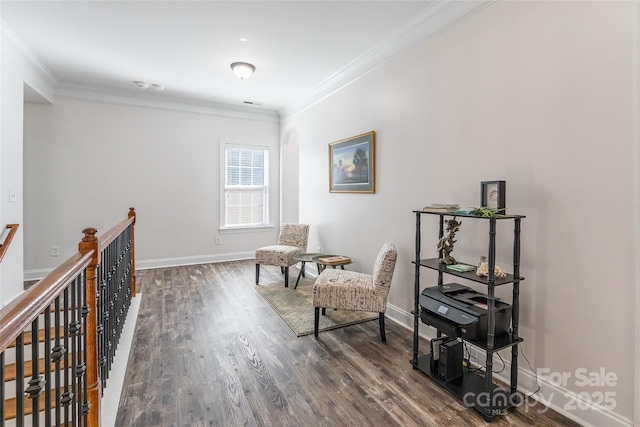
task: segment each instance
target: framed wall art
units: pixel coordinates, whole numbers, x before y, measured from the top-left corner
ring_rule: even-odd
[[[331,143],[329,145],[329,191],[335,193],[375,193],[375,131],[371,131],[366,133]]]
[[[506,181],[481,181],[481,207],[486,207],[495,210],[500,210],[502,214],[506,208]]]

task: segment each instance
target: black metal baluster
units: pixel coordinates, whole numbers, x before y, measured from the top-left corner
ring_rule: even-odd
[[[16,370],[16,379],[15,383],[16,387],[16,427],[24,427],[24,379],[24,333],[21,333],[16,339],[15,355],[16,361],[15,360]]]
[[[82,360],[84,360],[83,355],[87,349],[83,344],[83,339],[87,332],[83,325],[84,316],[83,311],[83,295],[82,297],[83,288],[82,284],[84,276],[82,273],[75,278],[75,288],[77,305],[75,310],[77,313],[77,331],[76,338],[78,351],[76,355],[76,369],[75,371],[76,391],[77,389],[75,403],[77,411],[77,417],[78,421],[76,425],[80,425],[83,415],[82,411],[83,397],[85,393],[84,384],[84,378],[86,371],[86,367]]]
[[[76,279],[70,283],[69,288],[71,299],[70,307],[71,321],[69,325],[69,337],[71,344],[71,351],[70,356],[71,360],[70,385],[73,397],[70,401],[70,410],[72,423],[73,427],[77,425],[77,401],[76,397],[78,393],[76,380],[77,376],[77,367],[76,358],[79,351],[77,344],[77,340],[79,325],[77,318],[77,303],[76,299],[77,295],[76,290]]]
[[[55,405],[55,425],[60,426],[62,423],[61,404],[62,400],[61,391],[62,386],[61,373],[61,362],[66,352],[66,348],[62,345],[60,333],[61,326],[60,321],[61,312],[60,301],[60,295],[54,301],[54,345],[51,355],[55,366],[54,369],[54,383]]]
[[[110,366],[110,360],[111,332],[113,320],[113,312],[112,307],[113,303],[112,298],[112,280],[113,274],[112,263],[113,257],[111,244],[105,248],[106,255],[105,264],[105,269],[107,270],[106,285],[106,301],[105,299],[107,314],[107,318],[105,324],[105,361],[103,382],[103,386],[106,386],[106,380],[107,382]]]
[[[97,331],[98,335],[97,339],[98,351],[98,355],[99,377],[104,380],[101,383],[102,392],[105,386],[104,381],[105,376],[106,360],[104,349],[105,349],[105,325],[107,313],[106,312],[106,272],[105,265],[106,255],[104,249],[101,256],[101,263],[98,265],[97,276],[98,283],[96,307],[98,311],[97,316]]]
[[[113,333],[113,346],[111,356],[111,365],[113,362],[118,343],[120,324],[121,326],[121,303],[122,277],[121,273],[123,262],[123,258],[120,249],[121,235],[114,240],[113,244],[117,259],[116,268],[116,274],[114,298],[115,309],[115,321]]]
[[[31,378],[25,391],[26,395],[31,399],[32,407],[32,425],[35,427],[39,427],[39,411],[40,395],[42,392],[44,385],[44,379],[40,377],[39,372],[39,320],[37,316],[31,323],[31,332],[32,336],[31,347]]]
[[[110,362],[113,363],[116,349],[117,351],[119,333],[118,335],[120,324],[120,293],[122,286],[121,272],[122,260],[122,255],[120,251],[120,236],[117,236],[112,243],[117,259],[115,273],[115,278],[114,282],[115,286],[114,293],[114,305],[115,319],[113,333],[113,344]]]
[[[117,316],[116,313],[117,289],[117,262],[118,256],[115,245],[114,246],[113,242],[109,245],[111,261],[112,264],[110,270],[111,273],[108,284],[109,296],[109,311],[110,315],[109,322],[109,328],[107,352],[108,355],[107,360],[107,370],[106,377],[108,379],[113,360],[115,328]]]
[[[65,425],[70,423],[69,405],[73,399],[73,392],[70,388],[69,379],[69,357],[64,357],[63,360],[63,377],[64,391],[61,398],[61,404],[63,408],[64,419]],[[64,328],[63,343],[65,349],[69,349],[69,337],[70,333],[69,316],[69,288],[67,287],[63,292],[63,318]],[[70,352],[74,352],[72,348]]]
[[[90,405],[88,401],[88,386],[87,363],[88,343],[87,339],[88,335],[88,320],[89,308],[87,298],[87,283],[86,270],[83,270],[81,277],[82,312],[82,345],[83,351],[81,352],[82,358],[82,363],[84,371],[83,380],[83,384],[82,416],[82,424],[86,427],[88,426],[88,419],[87,415],[90,409]]]
[[[124,322],[124,309],[125,289],[126,285],[125,280],[126,263],[125,250],[125,242],[124,235],[122,232],[116,240],[116,249],[119,255],[118,260],[118,280],[117,303],[117,307],[118,318],[116,326],[116,336],[114,352],[114,358],[115,356],[115,352],[119,343]]]
[[[45,309],[44,322],[45,339],[44,346],[44,380],[45,384],[44,395],[46,411],[45,409],[44,420],[45,426],[51,426],[51,405],[52,401],[51,396],[51,365],[52,367],[51,354],[52,350],[51,343],[51,317],[53,313],[51,304]]]

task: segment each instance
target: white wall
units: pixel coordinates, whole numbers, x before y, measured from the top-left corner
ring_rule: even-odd
[[[23,291],[24,256],[23,251],[24,232],[23,213],[23,103],[25,91],[44,100],[50,100],[53,93],[53,87],[47,79],[46,70],[34,68],[25,57],[29,52],[4,24],[0,23],[1,36],[0,47],[0,204],[0,227],[5,228],[7,224],[18,223],[19,228],[0,266],[0,308]],[[15,193],[15,201],[9,202],[9,191]]]
[[[287,196],[281,198],[281,223],[299,223],[299,217],[299,139],[295,129],[283,136],[281,143],[281,161],[283,165],[288,165],[280,170],[282,194]],[[309,252],[313,252],[310,248]]]
[[[135,207],[137,214],[136,236],[137,268],[204,262],[252,256],[255,248],[277,241],[277,227],[265,231],[234,234],[219,234],[220,141],[260,144],[271,147],[271,223],[277,225],[279,220],[279,123],[275,118],[251,119],[82,100],[58,96],[54,105],[27,104],[25,108],[25,241],[26,249],[25,270],[36,276],[44,270],[54,267],[76,251],[83,227],[96,227],[99,235],[126,217],[129,207]],[[60,258],[49,257],[49,248],[53,245],[60,246]],[[214,239],[219,235],[223,244],[215,246]]]
[[[634,267],[638,254],[634,252],[634,120],[634,59],[637,54],[637,5],[630,2],[496,2],[472,17],[380,67],[282,123],[282,132],[298,132],[300,148],[300,221],[312,224],[309,247],[356,257],[355,270],[370,271],[378,250],[384,241],[396,242],[400,254],[389,301],[398,313],[407,314],[413,307],[414,210],[431,203],[456,202],[464,206],[479,206],[480,180],[506,179],[508,212],[524,215],[522,239],[522,270],[520,331],[526,342],[521,346],[534,368],[573,374],[567,383],[557,387],[543,380],[542,397],[571,417],[593,425],[630,425],[634,408],[633,328],[635,284]],[[327,143],[372,130],[377,132],[377,194],[330,194],[327,190]],[[487,227],[478,221],[463,220],[454,256],[474,264],[486,251]],[[614,392],[616,407],[573,411],[562,393],[582,391],[597,401],[597,392]],[[610,387],[580,387],[574,375],[577,367],[596,373],[602,368],[617,375],[617,385]],[[497,264],[507,268],[511,258],[512,223],[500,225]],[[437,240],[436,220],[423,216],[422,257],[434,257]],[[534,378],[522,357],[520,361],[520,381],[532,391]],[[421,286],[435,285],[435,273],[423,270]],[[498,289],[498,295],[510,300],[510,287]]]
[[[4,228],[8,223],[19,223],[20,227],[0,266],[0,302],[4,305],[22,290],[22,270],[21,266],[23,261],[22,238],[22,150],[22,106],[23,84],[22,75],[11,55],[3,55],[1,67],[2,101],[0,113],[2,122],[0,152],[0,174],[1,178],[0,191],[0,227]],[[16,191],[19,197],[15,203],[9,203],[8,197],[10,189]]]

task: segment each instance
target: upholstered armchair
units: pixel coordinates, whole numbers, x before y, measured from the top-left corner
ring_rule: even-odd
[[[353,310],[379,313],[379,323],[381,340],[386,343],[386,338],[384,320],[390,286],[395,267],[397,256],[397,248],[391,243],[385,243],[380,251],[375,263],[372,275],[358,272],[334,269],[325,269],[317,278],[313,288],[313,303],[315,311],[314,324],[314,336],[318,338],[320,308],[324,316],[327,308],[332,309]]]
[[[259,284],[260,264],[265,265],[280,266],[284,276],[285,287],[288,287],[289,270],[289,266],[295,264],[294,256],[307,252],[307,248],[309,229],[309,225],[303,224],[283,224],[280,233],[278,244],[264,247],[257,249],[255,253],[256,263],[256,285]]]

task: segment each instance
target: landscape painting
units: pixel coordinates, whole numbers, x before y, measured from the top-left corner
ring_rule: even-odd
[[[329,144],[329,192],[375,193],[375,132],[372,131],[367,133],[338,141]]]

